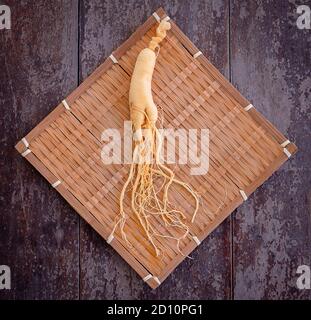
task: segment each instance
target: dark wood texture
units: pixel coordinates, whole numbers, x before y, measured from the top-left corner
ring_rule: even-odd
[[[293,298],[310,299],[310,290],[299,291],[296,287],[296,270],[299,264],[311,265],[310,206],[310,152],[307,147],[310,130],[310,107],[306,104],[310,97],[310,31],[296,28],[296,5],[291,2],[284,6],[281,2],[261,1],[244,2],[236,1],[98,1],[71,1],[58,1],[49,4],[45,1],[18,1],[6,1],[12,11],[12,31],[0,30],[0,41],[5,45],[0,55],[4,72],[0,72],[1,131],[1,173],[0,264],[10,265],[12,272],[12,291],[0,291],[0,299],[56,298],[61,299],[168,299]],[[237,212],[233,219],[229,218],[206,239],[192,255],[194,260],[186,259],[158,289],[152,291],[114,250],[104,242],[102,238],[82,220],[30,165],[13,150],[15,144],[81,82],[114,50],[160,6],[166,11],[193,42],[238,88],[269,119],[287,136],[298,145],[300,151],[256,192]]]
[[[282,5],[277,1],[232,1],[230,13],[231,21],[230,27],[231,63],[232,82],[241,92],[248,99],[290,140],[295,142],[300,151],[282,167],[238,209],[233,222],[234,241],[233,246],[233,263],[234,297],[240,299],[311,299],[310,290],[298,290],[296,286],[296,271],[298,266],[304,264],[311,266],[310,185],[310,116],[311,80],[310,66],[311,35],[310,30],[299,30],[296,25],[296,7],[302,3],[298,1],[282,1]]]
[[[78,10],[77,1],[59,1],[55,2],[37,1],[6,1],[12,12],[12,30],[0,30],[1,56],[0,89],[1,119],[1,202],[0,227],[0,264],[10,265],[12,276],[12,291],[0,290],[0,298],[21,299],[77,299],[79,295],[79,218],[62,197],[49,186],[44,178],[16,152],[13,146],[56,106],[61,99],[77,86],[78,67],[77,62],[78,52],[77,47],[78,23],[77,14]]]

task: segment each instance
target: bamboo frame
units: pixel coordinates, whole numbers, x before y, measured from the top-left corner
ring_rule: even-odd
[[[243,109],[250,104],[220,73],[203,54],[193,57],[199,50],[172,21],[172,28],[161,50],[154,76],[153,89],[156,102],[163,105],[165,121],[186,127],[193,126],[201,128],[207,125],[212,128],[213,136],[211,140],[211,173],[207,176],[192,178],[191,183],[201,189],[203,202],[210,208],[216,208],[224,188],[228,191],[228,198],[221,206],[219,211],[209,212],[204,209],[191,229],[201,242],[244,201],[241,190],[247,197],[253,192],[267,179],[288,159],[281,144],[287,139],[253,107],[247,111]],[[113,215],[117,209],[117,200],[121,184],[126,175],[127,168],[114,165],[103,168],[99,157],[101,129],[105,128],[105,122],[118,126],[128,118],[127,95],[130,76],[138,49],[145,44],[157,23],[152,15],[133,35],[111,54],[119,61],[116,65],[109,57],[76,89],[66,98],[70,111],[61,103],[25,137],[31,152],[24,157],[52,184],[61,181],[55,188],[66,200],[106,241],[111,231]],[[131,237],[136,246],[134,251],[128,250],[118,233],[110,244],[152,288],[156,288],[197,245],[195,241],[184,241],[182,247],[183,255],[175,251],[172,244],[159,239],[157,243],[166,249],[161,261],[152,256],[149,246],[136,220],[131,218],[128,223]],[[174,198],[187,211],[189,200],[181,193],[175,193]],[[26,146],[22,140],[15,145],[19,153],[25,152]],[[285,149],[293,155],[298,148],[290,142]],[[184,178],[187,176],[187,168],[177,168],[177,174]],[[103,106],[113,106],[116,112],[113,117]],[[191,109],[198,113],[197,124],[191,118]],[[163,19],[167,15],[161,8],[155,12]],[[176,121],[175,114],[181,115],[181,120]]]

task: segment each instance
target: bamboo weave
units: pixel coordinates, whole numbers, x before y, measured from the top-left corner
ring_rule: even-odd
[[[164,120],[164,127],[192,129],[209,128],[210,132],[209,149],[210,153],[208,174],[199,176],[190,176],[188,165],[179,165],[174,167],[177,177],[183,181],[187,181],[201,195],[201,206],[194,223],[190,225],[191,233],[201,241],[235,209],[244,201],[241,189],[247,197],[259,186],[283,163],[288,159],[281,144],[287,139],[253,108],[245,112],[244,108],[250,104],[211,64],[203,55],[193,56],[199,51],[172,21],[172,27],[162,44],[155,68],[152,86],[154,99]],[[128,173],[129,165],[104,165],[101,159],[102,142],[100,133],[109,128],[123,128],[124,121],[129,119],[128,95],[130,79],[138,53],[146,46],[155,32],[157,22],[152,15],[113,55],[119,62],[115,63],[109,58],[66,99],[71,110],[67,110],[62,103],[25,137],[31,151],[26,158],[51,184],[61,181],[55,188],[100,235],[107,240],[118,212],[118,201],[121,189]],[[133,215],[129,215],[125,228],[129,241],[134,245],[130,250],[121,238],[118,230],[110,244],[138,273],[153,288],[157,287],[198,244],[189,237],[181,243],[182,254],[176,250],[176,241],[164,238],[156,238],[156,243],[163,253],[160,258],[155,257],[153,250],[137,220]],[[170,197],[187,216],[187,221],[191,220],[190,214],[193,204],[192,198],[176,187]],[[166,233],[160,219],[153,218],[153,226],[160,233]],[[15,148],[22,154],[27,147],[21,140]],[[296,146],[291,142],[285,148],[292,154],[296,152]],[[160,9],[156,12],[162,19],[167,15]],[[171,235],[179,235],[175,230],[166,230]],[[130,212],[128,194],[126,200],[127,212]]]

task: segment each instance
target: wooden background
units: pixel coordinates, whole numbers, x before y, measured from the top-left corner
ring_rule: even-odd
[[[302,1],[237,1],[233,0],[171,1],[132,0],[128,1],[79,0],[59,1],[9,1],[0,1],[10,6],[12,13],[12,30],[0,30],[0,54],[1,158],[0,264],[10,265],[12,274],[12,290],[0,290],[0,299],[311,299],[311,290],[298,290],[296,286],[296,268],[302,264],[311,265],[311,223],[310,126],[311,77],[310,70],[311,30],[299,30],[296,26],[296,8]],[[186,259],[158,289],[152,291],[114,250],[88,226],[34,168],[18,155],[13,146],[44,117],[161,5],[188,36],[215,65],[269,120],[298,146],[299,152],[261,187],[192,253],[194,260]],[[311,4],[310,0],[304,0],[304,4]]]

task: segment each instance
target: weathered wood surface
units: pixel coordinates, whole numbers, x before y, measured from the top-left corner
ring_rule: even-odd
[[[21,299],[78,299],[79,277],[79,218],[63,199],[49,186],[44,178],[15,151],[14,145],[57,105],[60,100],[77,86],[77,36],[78,26],[76,1],[59,1],[55,2],[37,1],[6,1],[12,12],[12,30],[0,30],[1,56],[0,89],[1,121],[1,197],[0,230],[0,264],[10,265],[12,275],[12,291],[0,290],[0,298]]]
[[[311,266],[310,182],[310,121],[311,111],[310,107],[311,69],[310,57],[311,45],[311,30],[299,30],[296,25],[296,7],[302,2],[296,1],[233,1],[231,7],[231,35],[230,39],[232,80],[233,84],[290,140],[294,141],[300,151],[278,171],[260,188],[255,192],[245,204],[238,209],[233,221],[233,263],[234,297],[238,299],[311,299],[310,290],[298,290],[296,286],[296,271],[298,266],[304,264]]]
[[[295,298],[310,299],[310,290],[300,291],[295,287],[297,266],[301,264],[311,265],[310,206],[310,152],[306,147],[310,136],[310,107],[307,103],[310,98],[310,31],[296,28],[296,4],[292,1],[286,5],[276,1],[163,1],[91,1],[77,0],[48,3],[42,0],[34,2],[22,1],[6,1],[12,11],[12,31],[0,30],[2,72],[0,73],[1,137],[1,170],[0,263],[10,265],[12,272],[12,291],[0,291],[0,299],[58,298],[85,299],[170,299]],[[90,73],[143,22],[159,7],[163,7],[197,46],[239,89],[267,117],[300,148],[299,153],[284,166],[258,190],[193,253],[194,260],[186,259],[158,289],[151,291],[128,265],[83,221],[28,163],[16,153],[13,145],[27,133]]]

